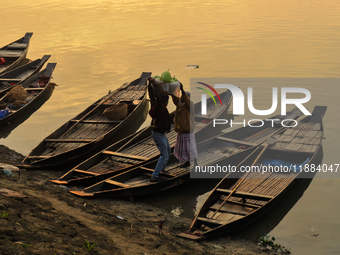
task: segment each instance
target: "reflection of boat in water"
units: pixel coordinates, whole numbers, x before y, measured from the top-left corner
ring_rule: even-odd
[[[300,180],[299,178],[310,178],[315,174],[309,167],[316,162],[322,152],[322,145],[323,133],[322,118],[327,108],[318,106],[314,108],[312,115],[301,120],[297,126],[272,136],[273,141],[268,141],[265,146],[260,146],[237,166],[238,171],[228,174],[212,191],[192,223],[189,231],[180,233],[179,236],[196,241],[217,236],[233,233],[242,229],[266,214],[273,205],[285,197],[288,191],[294,187]],[[264,169],[270,169],[270,167],[275,170],[263,172]],[[249,169],[242,173],[241,169]],[[255,170],[261,168],[261,171]],[[256,169],[251,172],[250,169]]]

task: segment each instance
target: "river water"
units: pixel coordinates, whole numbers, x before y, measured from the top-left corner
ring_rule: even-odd
[[[335,0],[268,1],[232,0],[213,2],[194,0],[183,1],[143,0],[83,0],[68,2],[57,0],[11,0],[1,6],[1,46],[11,42],[29,32],[34,32],[27,57],[33,60],[47,54],[51,54],[50,62],[57,62],[53,81],[58,84],[52,97],[33,115],[9,134],[1,143],[25,155],[50,133],[110,90],[136,78],[145,70],[159,74],[168,69],[189,89],[190,78],[225,78],[244,79],[246,87],[264,80],[257,88],[255,105],[259,108],[268,106],[265,102],[273,86],[291,86],[307,88],[313,94],[308,106],[321,105],[329,106],[324,121],[326,139],[323,144],[324,152],[323,162],[329,164],[340,163],[338,148],[340,141],[338,134],[339,117],[338,110],[340,67],[340,2]],[[294,206],[269,230],[271,236],[275,236],[278,243],[290,248],[294,254],[338,254],[340,250],[339,236],[340,232],[339,200],[340,182],[336,175],[322,176],[317,175]],[[162,193],[158,200],[146,197],[146,201],[183,216],[192,217],[197,203],[196,197],[208,191],[215,184],[207,182],[198,189],[189,185],[177,191]],[[198,69],[188,70],[186,65],[199,65]]]

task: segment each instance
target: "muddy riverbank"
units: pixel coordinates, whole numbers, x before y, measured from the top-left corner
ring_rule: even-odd
[[[127,200],[99,199],[84,199],[71,195],[65,186],[58,186],[48,181],[60,176],[62,172],[38,171],[26,171],[14,172],[8,177],[1,169],[0,178],[0,225],[1,229],[0,236],[0,250],[2,255],[25,254],[139,254],[245,254],[251,255],[258,254],[276,254],[273,252],[263,251],[257,245],[250,241],[225,237],[209,241],[205,241],[198,243],[176,237],[177,232],[188,227],[191,220],[174,216],[160,209],[144,203]],[[19,164],[24,157],[4,146],[0,145],[0,163]],[[160,235],[159,221],[165,221]]]

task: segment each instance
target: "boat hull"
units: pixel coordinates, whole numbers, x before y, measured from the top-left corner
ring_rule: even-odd
[[[270,213],[271,209],[279,203],[283,201],[289,192],[293,189],[298,186],[300,182],[304,181],[306,179],[313,179],[316,173],[301,173],[301,175],[297,176],[282,192],[259,209],[248,215],[238,220],[225,225],[223,225],[211,231],[205,233],[198,239],[196,241],[204,240],[205,239],[209,239],[220,236],[224,236],[232,234],[242,230],[249,225],[257,221],[261,218]],[[313,157],[307,164],[317,164],[321,163],[323,153],[321,145]]]
[[[139,166],[147,164],[158,159],[159,155],[159,152],[151,137],[151,127],[146,127],[137,134],[122,140],[105,149],[105,151],[99,153],[81,163],[60,178],[60,180],[54,180],[52,181],[58,184],[65,184],[85,186],[89,186],[106,179]],[[126,167],[110,167],[106,167],[107,169],[105,173],[96,174],[95,172],[91,172],[94,168],[111,155],[118,152],[121,153],[121,152],[126,153],[132,157],[135,152],[144,154],[145,159],[137,163],[135,162]],[[220,130],[213,128],[212,120],[209,123],[201,122],[201,117],[197,114],[195,133],[196,141],[199,142],[220,132]],[[223,117],[227,116],[229,107],[232,100],[232,95],[229,91],[221,94],[227,103],[222,110],[220,108],[218,113],[212,110],[212,114],[216,113],[216,117]],[[177,134],[172,130],[170,133],[166,134],[171,145],[174,146]],[[207,104],[214,108],[213,100],[209,100]],[[145,148],[149,153],[145,153],[141,146]],[[173,118],[174,113],[170,114]],[[86,171],[87,169],[91,169],[91,171]]]
[[[19,66],[20,66],[27,56],[29,45],[30,40],[33,34],[34,33],[26,33],[24,37],[10,44],[5,46],[0,49],[0,57],[4,57],[7,62],[8,60],[8,65],[6,62],[5,64],[0,66],[0,74],[3,74]],[[11,45],[21,44],[22,43],[26,44],[26,46],[27,47],[18,49],[16,53],[12,56],[11,55],[12,50],[10,49]]]
[[[34,149],[32,151],[23,161],[23,167],[27,169],[63,170],[68,170],[107,147],[125,137],[135,132],[145,120],[148,112],[148,103],[146,97],[146,78],[151,73],[143,73],[141,78],[136,80],[144,84],[131,84],[134,85],[140,85],[145,86],[143,97],[128,115],[128,116],[117,124],[110,124],[109,129],[105,130],[104,134],[100,136],[96,135],[96,138],[92,141],[73,148],[66,151],[62,151],[53,155],[40,159],[34,160],[35,155],[40,156],[44,151],[48,149],[44,141],[47,139],[56,139],[56,141],[71,129],[74,127],[73,120],[76,119],[81,119],[96,108],[95,104],[100,105],[106,97],[110,98],[109,94],[86,109],[74,118],[66,123],[49,136]],[[123,86],[114,92],[125,91]]]
[[[237,165],[236,171],[228,174],[224,177],[210,193],[208,197],[201,207],[199,212],[192,223],[189,231],[182,232],[178,236],[197,241],[218,236],[231,234],[243,229],[248,225],[258,220],[270,211],[276,204],[285,199],[287,194],[302,181],[307,179],[311,181],[315,174],[308,169],[313,164],[321,164],[323,154],[322,147],[323,132],[322,119],[326,111],[327,107],[323,106],[316,106],[313,111],[312,116],[308,116],[301,120],[297,126],[289,129],[286,128],[270,136],[268,140]]]
[[[55,63],[51,63],[42,71],[32,76],[25,81],[22,85],[26,89],[30,89],[30,93],[31,92],[37,89],[36,88],[29,88],[29,86],[34,84],[39,81],[41,76],[49,77],[48,81],[43,89],[41,87],[41,91],[37,88],[38,94],[34,98],[19,109],[11,112],[10,114],[0,120],[0,125],[1,129],[0,134],[2,137],[6,137],[13,129],[23,122],[28,118],[46,102],[51,96],[55,88],[55,84],[50,83],[52,77],[51,76],[56,65]]]

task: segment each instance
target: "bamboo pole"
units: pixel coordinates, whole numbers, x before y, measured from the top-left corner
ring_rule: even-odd
[[[221,208],[227,201],[236,191],[237,189],[242,183],[248,175],[251,172],[249,172],[245,174],[245,175],[238,183],[233,189],[230,193],[221,204],[216,211],[212,214],[211,219],[212,219]],[[255,165],[269,146],[275,143],[275,139],[271,138],[269,138],[266,142],[266,144],[260,153],[254,161],[251,166],[251,167]]]

